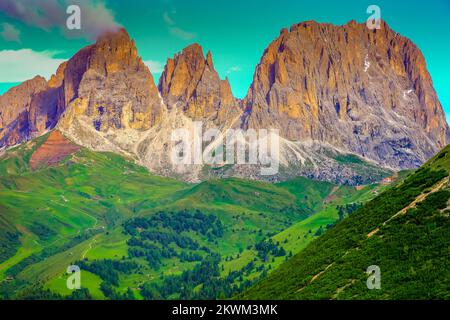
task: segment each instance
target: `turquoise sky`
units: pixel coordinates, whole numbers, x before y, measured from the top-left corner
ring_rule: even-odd
[[[216,68],[223,79],[228,75],[234,94],[238,97],[244,97],[251,82],[254,70],[264,50],[271,41],[278,36],[280,29],[305,20],[313,20],[338,24],[344,24],[353,19],[363,23],[368,17],[366,10],[369,5],[376,4],[381,8],[382,17],[394,30],[411,39],[423,52],[436,89],[441,102],[448,116],[450,112],[450,0],[406,1],[351,1],[251,0],[190,0],[125,0],[105,1],[105,7],[109,9],[116,22],[124,26],[135,40],[140,54],[152,67],[156,81],[167,58],[191,43],[196,42],[202,45],[205,52],[211,50]],[[20,40],[8,41],[0,37],[0,55],[2,50],[17,50],[26,48],[38,52],[46,51],[46,55],[56,60],[69,58],[78,50],[91,41],[81,38],[74,38],[65,34],[55,25],[44,30],[23,19],[19,20],[7,15],[3,11],[0,15],[0,27],[6,23],[14,26],[20,33]],[[10,87],[3,75],[0,80],[0,93]],[[46,0],[52,2],[78,2],[65,0]]]

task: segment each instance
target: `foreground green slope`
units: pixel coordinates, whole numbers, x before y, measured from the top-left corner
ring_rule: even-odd
[[[82,265],[82,286],[90,297],[97,299],[140,298],[209,298],[228,297],[268,274],[349,212],[339,208],[348,205],[350,209],[372,198],[386,186],[374,185],[357,188],[299,178],[276,184],[238,179],[216,179],[193,185],[152,175],[147,170],[120,156],[108,153],[98,153],[83,149],[53,166],[32,171],[29,166],[30,155],[48,139],[44,136],[6,152],[0,159],[0,298],[54,298],[71,296],[75,293],[67,289],[65,269],[73,263]],[[177,277],[183,274],[192,278],[188,286]],[[178,288],[166,289],[178,282]],[[180,287],[186,288],[182,293]]]
[[[301,252],[285,263],[278,269],[239,297],[247,299],[425,299],[450,299],[450,269],[449,264],[450,250],[450,227],[448,203],[450,198],[448,177],[450,169],[450,147],[447,147],[417,171],[406,178],[403,182],[381,194],[312,242]],[[369,290],[366,283],[368,276],[366,272],[367,268],[373,265],[379,266],[381,273],[381,289]]]

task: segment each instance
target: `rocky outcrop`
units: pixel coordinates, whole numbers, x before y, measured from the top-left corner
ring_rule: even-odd
[[[161,76],[158,87],[162,97],[169,108],[174,107],[181,108],[187,116],[194,120],[210,120],[220,126],[229,120],[237,116],[241,111],[238,99],[234,99],[228,79],[221,80],[214,66],[211,52],[208,52],[205,59],[201,46],[196,43],[184,49],[181,53],[175,55],[173,59],[168,59],[164,71]]]
[[[245,100],[245,114],[242,119],[244,128],[279,128],[281,136],[293,141],[315,141],[329,144],[339,149],[357,154],[393,168],[410,168],[418,166],[444,146],[448,129],[443,110],[434,91],[424,58],[420,51],[412,42],[393,31],[383,22],[380,30],[370,30],[364,25],[353,21],[342,27],[310,21],[293,25],[290,30],[283,29],[278,38],[269,45],[256,69],[251,87]]]
[[[77,100],[84,102],[85,108],[78,111],[80,115],[84,115],[92,119],[92,126],[98,131],[105,131],[125,128],[142,129],[148,129],[159,120],[161,109],[161,102],[152,75],[139,56],[134,42],[123,28],[117,32],[110,32],[104,35],[93,45],[82,50],[69,60],[64,72],[64,97],[63,101],[66,106]]]
[[[29,108],[33,96],[47,88],[47,83],[45,79],[39,76],[37,76],[30,80],[26,81],[18,86],[14,87],[2,96],[0,96],[0,128],[3,128],[12,122],[17,119],[18,115]]]
[[[144,130],[148,129],[160,120],[160,116],[162,105],[151,73],[137,54],[137,50],[134,43],[124,29],[114,32],[110,32],[100,37],[95,44],[82,49],[68,61],[62,64],[48,82],[42,77],[37,77],[12,89],[0,98],[0,146],[10,146],[40,135],[60,124],[64,128],[69,130],[77,116],[84,116],[95,130],[103,132],[125,128]],[[71,104],[85,106],[82,108],[69,108]],[[69,115],[60,121],[67,108]]]
[[[32,107],[33,99],[48,88],[46,80],[39,76],[38,76],[11,89],[6,93],[0,97],[0,146],[10,146],[22,142],[30,137],[30,129],[31,125],[29,120],[30,116],[30,110]]]

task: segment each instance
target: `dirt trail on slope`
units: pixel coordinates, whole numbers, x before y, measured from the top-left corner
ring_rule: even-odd
[[[406,214],[408,210],[414,208],[419,203],[425,200],[425,198],[431,194],[436,192],[440,190],[443,186],[449,182],[449,178],[448,176],[436,184],[430,192],[421,194],[412,202],[407,206],[392,216],[381,225],[384,226],[389,222],[399,216],[404,215]],[[374,235],[379,231],[380,227],[379,227],[367,234],[368,239]]]
[[[382,224],[382,226],[386,225],[390,221],[398,216],[406,214],[408,210],[414,207],[419,203],[423,201],[427,196],[440,190],[443,186],[449,182],[449,176],[448,176],[433,186],[430,192],[421,194],[412,202],[407,206],[392,216]],[[302,287],[295,292],[297,293],[303,291],[305,288],[316,280],[333,266],[335,262],[329,264],[325,269],[314,275],[306,286]],[[347,288],[353,284],[352,282],[343,287],[338,289],[334,297],[336,297]],[[367,236],[369,238],[371,237],[379,231],[380,226],[369,233]],[[352,249],[348,249],[342,257],[346,256]]]

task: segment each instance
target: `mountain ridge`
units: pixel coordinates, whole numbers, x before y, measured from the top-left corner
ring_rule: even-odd
[[[23,96],[16,101],[22,111],[19,115],[13,114],[1,121],[0,147],[11,146],[40,135],[56,127],[76,143],[98,151],[110,151],[133,157],[138,162],[159,174],[174,176],[190,181],[199,181],[203,166],[191,165],[184,169],[170,163],[171,131],[180,127],[192,130],[195,121],[202,121],[205,128],[232,129],[251,129],[274,128],[280,131],[280,160],[285,172],[274,177],[275,181],[294,175],[302,175],[329,181],[354,181],[359,173],[344,163],[347,172],[341,178],[337,172],[342,172],[334,158],[347,154],[353,154],[387,168],[400,169],[417,167],[446,144],[449,131],[442,108],[437,98],[421,52],[412,42],[392,31],[383,20],[381,30],[372,31],[353,21],[341,26],[308,21],[292,25],[290,29],[282,29],[279,37],[268,46],[256,68],[253,81],[245,98],[241,100],[234,97],[227,78],[222,80],[215,69],[211,52],[205,55],[200,45],[192,44],[168,60],[156,87],[150,72],[137,53],[137,48],[125,29],[104,34],[93,44],[82,49],[70,59],[61,65],[49,81],[37,78],[37,92],[26,90],[27,82],[16,87],[13,91],[23,91]],[[235,165],[226,175],[264,179],[251,168]],[[0,110],[8,109],[10,90],[0,97]]]
[[[307,21],[293,25],[289,30],[283,29],[278,37],[266,49],[256,69],[253,81],[244,103],[246,110],[243,120],[246,127],[257,128],[271,124],[282,132],[282,136],[292,140],[312,139],[326,142],[392,167],[401,169],[419,165],[446,145],[448,128],[442,108],[432,87],[431,79],[426,69],[425,60],[419,49],[409,40],[392,31],[383,20],[380,30],[368,30],[365,25],[352,21],[342,26]]]

